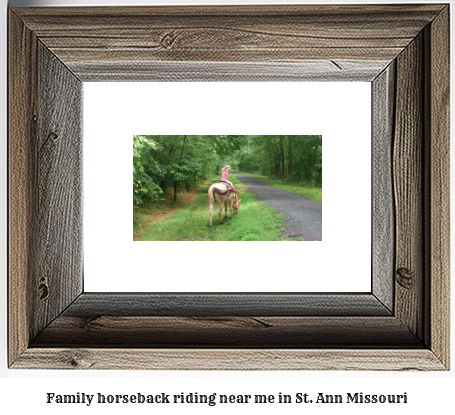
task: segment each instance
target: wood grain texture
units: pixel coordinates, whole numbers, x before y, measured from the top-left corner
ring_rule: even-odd
[[[423,287],[424,281],[423,258],[423,182],[423,169],[422,165],[423,155],[422,143],[423,139],[423,83],[422,66],[423,36],[420,34],[400,55],[397,59],[397,79],[396,100],[395,133],[393,149],[393,160],[394,194],[396,218],[395,297],[395,314],[418,338],[423,338],[424,329],[423,312]]]
[[[61,316],[38,335],[29,347],[114,347],[151,349],[156,348],[240,348],[287,348],[291,349],[318,348],[376,348],[422,348],[421,344],[411,332],[393,317],[276,317],[260,316],[238,317],[227,316],[215,317],[194,317],[112,316],[103,314],[84,317]]]
[[[378,350],[354,350],[332,349],[288,350],[271,349],[253,350],[229,349],[225,350],[215,349],[200,350],[188,349],[138,349],[68,348],[29,348],[12,367],[20,369],[40,368],[45,367],[51,369],[93,369],[128,370],[132,369],[143,370],[362,370],[427,371],[444,370],[444,367],[430,350],[398,350],[394,349]]]
[[[372,294],[267,294],[251,293],[247,294],[175,293],[171,294],[159,293],[141,293],[133,294],[111,293],[107,294],[97,293],[84,293],[75,300],[63,315],[87,318],[100,315],[121,316],[191,316],[198,317],[237,316],[247,317],[252,315],[271,316],[392,316],[391,312]]]
[[[59,59],[42,44],[38,42],[39,80],[39,108],[37,145],[37,194],[35,216],[36,233],[35,250],[34,282],[38,288],[38,297],[32,331],[32,338],[50,323],[82,292],[82,153],[82,84],[62,63]]]
[[[111,82],[127,80],[137,82],[295,82],[344,81],[371,82],[390,62],[381,60],[369,61],[321,60],[294,62],[186,62],[162,62],[158,61],[146,62],[137,61],[131,62],[126,61],[78,62],[71,63],[71,68],[83,82]]]
[[[50,325],[35,338],[30,347],[59,347],[72,345],[76,347],[114,347],[137,348],[177,347],[210,348],[275,348],[338,347],[350,348],[373,347],[397,347],[420,348],[423,344],[372,295],[247,295],[175,294],[171,295],[133,294],[92,294],[82,295]],[[301,315],[308,317],[289,317]]]
[[[428,121],[427,136],[432,138],[425,141],[425,150],[431,154],[426,159],[430,182],[426,214],[426,219],[429,223],[427,261],[429,272],[427,309],[430,311],[430,345],[435,354],[448,368],[450,364],[450,323],[449,319],[450,311],[450,162],[450,95],[449,24],[449,8],[447,7],[432,21],[429,43],[427,47],[427,52],[430,56],[427,74],[427,81],[429,89],[429,97],[427,117]]]
[[[9,115],[9,195],[10,271],[9,282],[10,292],[9,314],[11,339],[9,343],[9,358],[11,363],[26,348],[29,341],[63,311],[82,292],[82,222],[81,199],[82,184],[81,177],[81,84],[55,56],[11,13],[10,18],[10,68],[9,89],[11,105]]]
[[[26,350],[30,337],[30,329],[34,316],[34,303],[36,299],[36,286],[32,284],[29,277],[32,271],[34,239],[33,235],[35,191],[34,187],[36,175],[36,154],[33,142],[36,138],[37,84],[36,35],[25,27],[22,21],[10,12],[9,19],[9,37],[15,41],[9,43],[9,82],[8,95],[9,101],[8,148],[9,168],[8,187],[9,199],[8,204],[9,218],[8,222],[9,240],[9,276],[8,285],[9,295],[8,299],[9,309],[9,354],[8,359],[10,363]]]
[[[383,72],[379,74],[372,84],[372,292],[389,310],[393,310],[394,302],[394,294],[395,240],[395,217],[393,191],[392,162],[392,146],[394,135],[395,93],[395,63],[391,63]]]
[[[78,68],[86,62],[167,62],[172,61],[199,62],[293,62],[307,60],[352,60],[356,61],[377,60],[390,63],[441,9],[440,5],[360,6],[349,5],[333,7],[328,6],[294,5],[296,6],[192,7],[172,8],[168,7],[90,8],[90,13],[84,13],[76,8],[64,8],[14,9],[32,30],[36,32],[45,45],[63,60],[77,74]]]

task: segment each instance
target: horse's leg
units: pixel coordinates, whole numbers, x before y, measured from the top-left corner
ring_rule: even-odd
[[[225,219],[227,219],[227,206],[228,202],[226,200],[224,204],[225,212]]]
[[[224,204],[224,202],[223,204],[220,200],[219,207],[219,213],[220,223],[223,224],[222,217],[222,212]]]
[[[212,221],[213,211],[214,203],[211,201],[209,201],[210,205],[210,227],[212,227]]]

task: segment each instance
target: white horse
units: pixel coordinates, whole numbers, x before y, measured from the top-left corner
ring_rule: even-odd
[[[227,217],[227,208],[228,202],[230,209],[230,220],[232,217],[232,209],[234,209],[234,214],[237,214],[240,207],[241,199],[238,199],[237,195],[237,191],[234,187],[229,187],[223,183],[215,183],[210,186],[208,191],[208,195],[210,207],[210,227],[212,227],[213,208],[216,201],[219,205],[219,213],[220,223],[223,224],[222,217],[223,205],[225,209],[225,220]]]

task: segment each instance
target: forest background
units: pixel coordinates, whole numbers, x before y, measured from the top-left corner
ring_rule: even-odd
[[[174,202],[177,202],[178,194],[192,189],[201,181],[221,172],[225,165],[230,165],[232,170],[261,175],[291,183],[322,187],[322,135],[316,135],[173,135],[133,135],[133,204],[140,207],[163,199],[163,195],[168,189],[172,189]]]

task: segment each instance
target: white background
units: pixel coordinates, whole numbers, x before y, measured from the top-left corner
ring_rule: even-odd
[[[84,291],[223,292],[371,292],[371,245],[365,242],[371,239],[371,83],[288,82],[272,83],[84,83]],[[324,146],[323,165],[323,240],[298,243],[272,242],[136,242],[132,240],[131,168],[132,160],[132,134],[322,134]],[[220,267],[220,252],[232,252],[236,272],[216,272]],[[209,219],[207,203],[207,233]]]
[[[1,14],[3,34],[0,38],[1,53],[3,63],[0,67],[1,77],[0,90],[1,118],[1,171],[0,190],[3,197],[0,226],[2,234],[0,256],[2,266],[1,297],[2,310],[0,346],[0,407],[3,413],[16,413],[79,414],[90,413],[94,414],[139,413],[174,413],[176,408],[172,407],[158,409],[154,407],[130,408],[110,406],[106,409],[95,407],[45,405],[45,392],[75,393],[79,392],[92,393],[166,392],[177,392],[262,393],[322,392],[335,394],[349,392],[402,393],[407,390],[410,402],[407,406],[373,405],[369,406],[357,405],[334,405],[278,407],[274,406],[259,408],[264,413],[291,413],[332,414],[336,411],[343,414],[366,414],[440,413],[445,414],[453,410],[453,391],[455,387],[454,371],[425,373],[407,372],[403,373],[389,372],[346,372],[268,371],[264,372],[226,371],[205,372],[199,371],[120,372],[114,371],[50,371],[6,370],[6,184],[6,2],[2,0]],[[114,0],[100,0],[96,2],[85,0],[77,2],[69,0],[11,0],[10,5],[53,5],[123,4]],[[210,408],[203,406],[192,407],[188,405],[182,409],[188,413],[254,413],[259,409],[251,406],[220,407]],[[167,1],[167,4],[198,4],[201,2],[181,1]],[[135,4],[153,4],[153,2],[136,0]],[[298,3],[292,0],[284,0],[288,3]],[[323,3],[338,3],[330,0]],[[452,319],[452,333],[455,332]],[[375,3],[385,3],[381,0]]]

